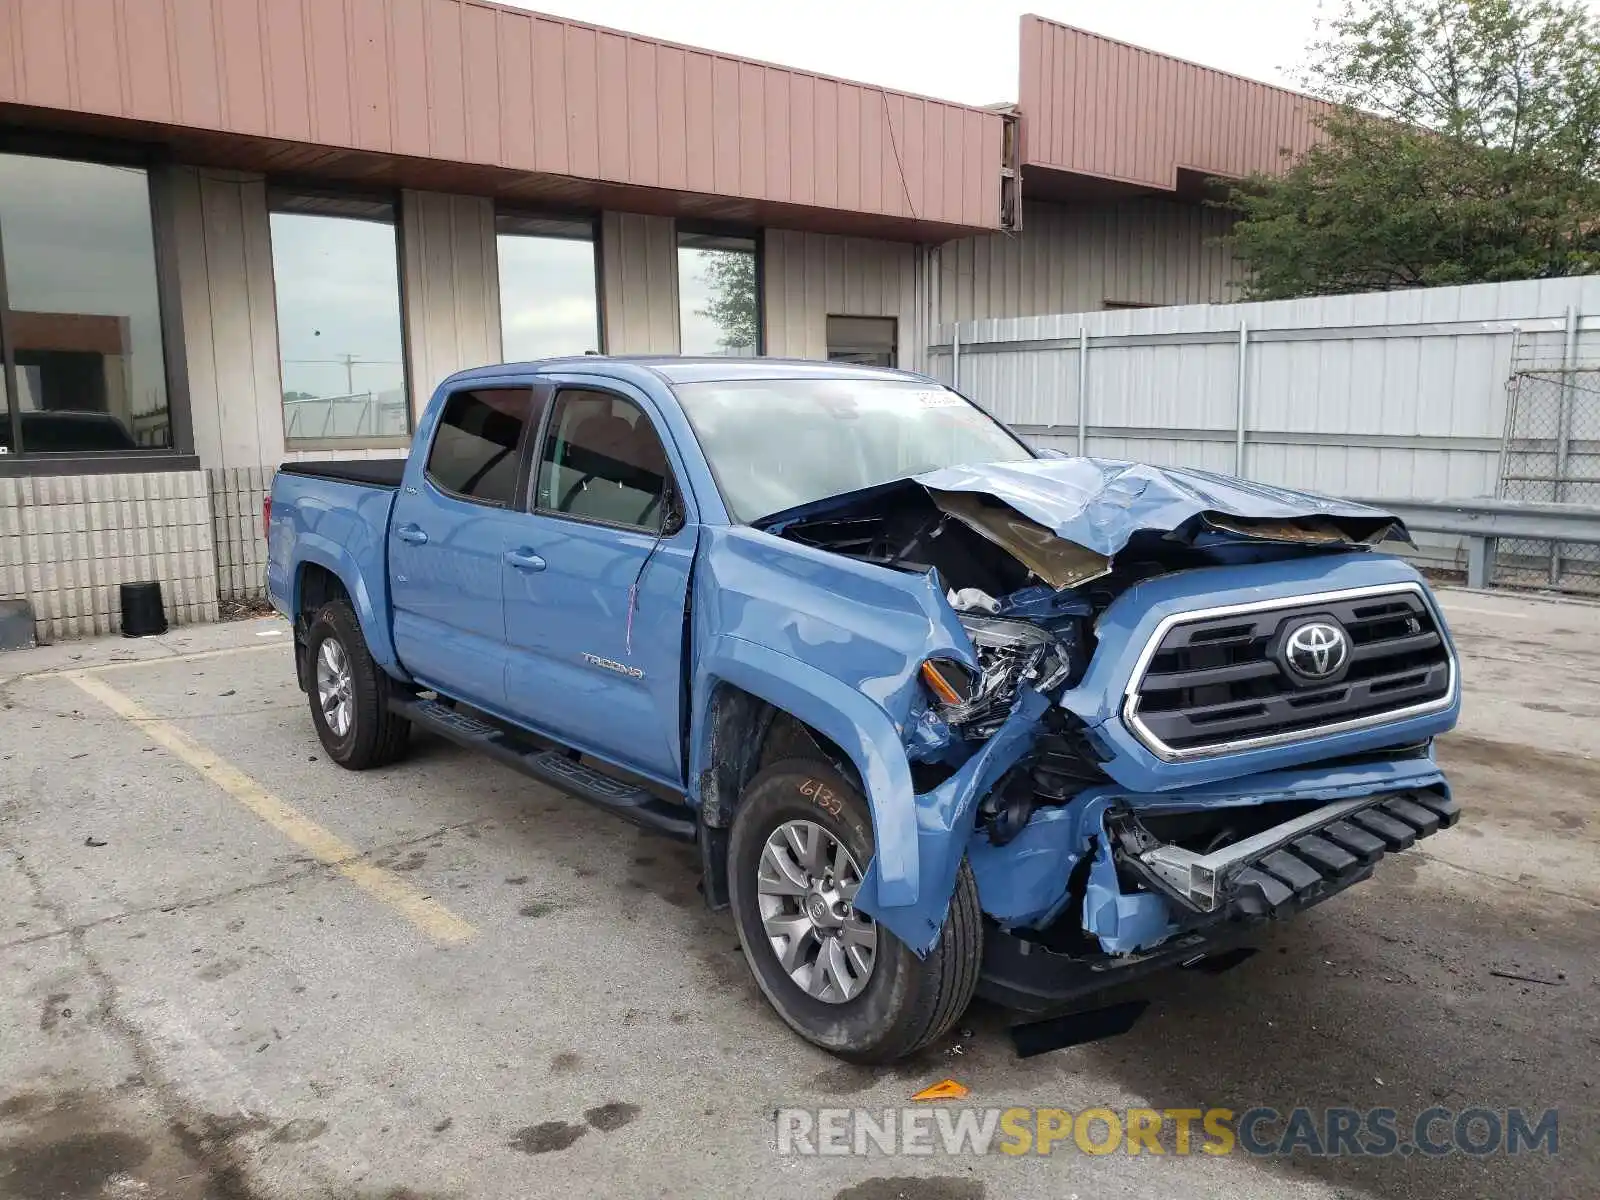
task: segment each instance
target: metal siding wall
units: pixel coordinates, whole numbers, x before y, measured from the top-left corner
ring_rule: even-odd
[[[256,599],[262,596],[266,547],[260,524],[260,504],[276,463],[284,459],[281,379],[266,188],[261,176],[202,168],[171,167],[177,266],[195,446],[202,463],[211,527],[205,555],[209,560],[211,620],[217,600]],[[98,624],[71,632],[100,632]]]
[[[1078,329],[1089,333],[1087,451],[1094,455],[1233,473],[1235,468],[1240,322],[1247,326],[1245,475],[1251,479],[1332,494],[1400,499],[1493,496],[1515,344],[1517,364],[1560,365],[1568,307],[1579,313],[1578,362],[1600,361],[1600,276],[1287,301],[976,320],[941,328],[931,361],[937,377],[951,379],[951,333],[960,332],[960,388],[1041,444],[1077,450]],[[1424,558],[1454,564],[1463,553],[1451,539],[1418,535]],[[1050,340],[1049,346],[1006,345]]]
[[[1161,305],[1225,302],[1232,299],[1241,270],[1227,248],[1213,243],[1228,231],[1230,219],[1219,210],[1157,198],[1139,198],[1106,203],[1063,205],[1028,201],[1021,233],[987,235],[950,242],[941,248],[940,322],[1093,310],[1109,302]]]
[[[605,352],[612,354],[677,354],[679,347],[676,225],[671,218],[607,211],[602,218],[601,245],[605,340]]]
[[[408,191],[402,193],[401,222],[405,332],[414,421],[420,415],[437,384],[456,371],[499,361],[501,349],[498,273],[493,200],[482,197]]]
[[[897,317],[898,361],[909,369],[921,349],[916,340],[918,292],[916,278],[917,248],[909,244],[768,229],[764,242],[766,354],[777,356],[826,359],[826,319],[829,315]]]
[[[6,0],[0,3],[0,101],[338,148],[446,160],[649,187],[696,191],[986,228],[999,227],[1002,118],[997,113],[768,65],[476,0]]]
[[[1022,19],[1019,85],[1024,163],[1172,190],[1182,169],[1237,178],[1256,171],[1275,172],[1283,167],[1282,149],[1300,155],[1320,136],[1312,118],[1330,108],[1323,101],[1032,16]]]
[[[205,467],[242,468],[280,460],[283,455],[282,393],[265,182],[260,176],[193,167],[171,167],[176,259],[196,451]]]

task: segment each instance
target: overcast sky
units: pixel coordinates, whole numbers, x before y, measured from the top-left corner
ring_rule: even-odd
[[[1292,86],[1319,15],[1339,12],[1341,0],[978,0],[810,0],[802,4],[771,4],[753,0],[716,5],[694,0],[510,0],[521,7],[790,66],[972,104],[1017,100],[1018,19],[1027,12],[1260,80]]]

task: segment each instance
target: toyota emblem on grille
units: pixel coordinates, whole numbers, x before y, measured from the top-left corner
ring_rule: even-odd
[[[1320,681],[1335,676],[1346,664],[1350,655],[1350,643],[1346,632],[1338,626],[1324,621],[1313,621],[1299,626],[1290,633],[1284,645],[1284,661],[1292,673],[1308,681]]]

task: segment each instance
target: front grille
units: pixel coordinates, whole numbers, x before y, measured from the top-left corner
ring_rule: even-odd
[[[1364,590],[1223,610],[1166,621],[1131,688],[1125,712],[1136,735],[1161,757],[1179,759],[1305,739],[1446,707],[1452,699],[1454,664],[1432,608],[1418,587]],[[1347,661],[1324,683],[1293,674],[1286,666],[1286,640],[1310,621],[1342,628],[1349,641]]]

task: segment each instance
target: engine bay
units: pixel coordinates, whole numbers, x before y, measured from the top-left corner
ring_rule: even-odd
[[[904,739],[919,793],[945,781],[1002,727],[1025,690],[1037,691],[1049,702],[1029,750],[979,804],[979,822],[998,846],[1014,838],[1039,806],[1067,804],[1081,789],[1106,782],[1095,743],[1073,715],[1056,705],[1062,691],[1080,681],[1096,649],[1095,620],[1118,596],[1141,581],[1184,570],[1361,549],[1393,533],[1393,518],[1342,519],[1319,513],[1255,517],[1226,512],[1193,511],[1173,528],[1131,528],[1113,552],[1066,537],[996,493],[938,488],[931,479],[905,479],[775,516],[761,523],[771,534],[895,571],[931,574],[971,642],[977,672],[951,660],[934,659],[923,665],[924,699],[914,706]],[[1132,506],[1122,496],[1112,513],[1123,518]]]

